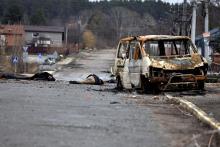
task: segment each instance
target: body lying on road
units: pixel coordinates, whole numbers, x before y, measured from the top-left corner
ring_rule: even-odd
[[[88,77],[84,80],[80,81],[69,81],[70,84],[84,84],[99,85],[103,85],[104,83],[104,81],[98,77],[98,76],[94,74],[89,74],[91,75],[87,76]]]
[[[57,80],[52,76],[54,75],[52,75],[47,72],[40,72],[42,73],[37,73],[32,76],[27,76],[19,74],[9,73],[0,73],[0,79],[13,79],[28,80],[36,80],[49,81],[53,81]]]

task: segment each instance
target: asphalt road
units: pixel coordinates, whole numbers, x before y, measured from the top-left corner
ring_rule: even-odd
[[[146,147],[195,146],[196,142],[203,146],[207,146],[210,135],[203,135],[193,140],[193,135],[204,133],[210,129],[199,122],[193,116],[189,115],[173,104],[167,103],[163,95],[142,95],[135,92],[120,92],[115,89],[115,84],[106,84],[102,86],[84,85],[74,85],[68,84],[68,80],[82,79],[92,72],[103,78],[109,78],[109,68],[113,62],[114,54],[114,50],[102,50],[90,53],[84,53],[84,56],[67,65],[63,66],[61,71],[57,72],[54,76],[59,80],[55,82],[42,82],[32,81],[4,80],[0,81],[0,146],[3,147],[99,147]]]
[[[109,50],[105,49],[107,50],[93,51],[92,53],[90,52],[81,52],[79,56],[70,63],[67,65],[65,65],[63,66],[61,71],[55,73],[54,76],[57,80],[62,80],[66,81],[75,80],[82,80],[86,78],[89,74],[94,74],[98,75],[101,79],[105,80],[109,80],[110,78],[110,73],[109,75],[111,65],[113,64],[114,60],[113,60],[115,55],[114,50],[110,49]]]

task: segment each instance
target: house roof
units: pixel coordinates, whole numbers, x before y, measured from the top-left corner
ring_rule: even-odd
[[[65,32],[65,28],[64,27],[52,26],[25,26],[24,28],[25,32],[49,32],[64,33]]]

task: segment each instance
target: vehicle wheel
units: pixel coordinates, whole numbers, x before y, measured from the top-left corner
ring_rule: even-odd
[[[203,81],[199,81],[197,82],[198,86],[199,91],[200,90],[204,90],[205,84],[205,82]]]
[[[141,91],[144,93],[150,93],[151,91],[151,86],[149,80],[148,82],[148,78],[147,80],[144,76],[141,76]]]
[[[117,83],[117,87],[115,87],[119,90],[123,90],[123,87],[120,76],[117,76],[116,79]]]
[[[153,84],[152,86],[152,90],[153,94],[157,94],[155,95],[160,94],[161,90],[160,85],[156,84]]]

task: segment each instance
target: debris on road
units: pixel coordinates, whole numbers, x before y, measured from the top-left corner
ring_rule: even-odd
[[[209,83],[219,83],[220,81],[220,74],[218,73],[208,73],[206,82]]]
[[[120,104],[120,102],[112,101],[114,102],[110,102],[110,104]]]
[[[155,100],[159,100],[161,98],[158,96],[153,96],[152,99]]]

